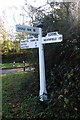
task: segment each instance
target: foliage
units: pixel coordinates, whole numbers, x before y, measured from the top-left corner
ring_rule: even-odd
[[[2,77],[2,86],[3,84],[2,95],[3,104],[2,106],[3,114],[3,118],[4,120],[11,119],[25,119],[30,120],[37,119],[48,120],[52,119],[56,120],[61,119],[77,119],[80,117],[79,104],[78,104],[80,97],[78,94],[79,83],[77,79],[77,81],[74,81],[72,78],[74,74],[73,71],[69,71],[69,73],[67,74],[65,74],[65,80],[59,79],[60,76],[58,75],[56,79],[56,75],[57,71],[56,70],[53,75],[51,72],[51,78],[49,78],[49,84],[47,81],[47,88],[49,92],[48,97],[49,97],[48,101],[44,102],[40,102],[38,97],[39,87],[39,82],[36,75],[35,74],[37,73],[32,72],[26,73],[20,72],[22,73],[17,73],[3,74]],[[71,78],[72,80],[74,82],[71,82]],[[78,77],[80,76],[75,76]],[[57,70],[57,66],[56,69]],[[75,85],[76,83],[76,87]]]
[[[5,55],[11,54],[14,53],[12,54],[17,53],[15,54],[20,53],[20,45],[19,41],[14,40],[16,41],[7,40],[3,40],[3,42],[1,46],[2,48],[2,54]]]
[[[33,73],[25,73],[27,72],[23,73],[23,72],[21,73],[13,73],[6,75],[7,74],[2,75],[3,84],[1,85],[3,85],[2,88],[3,86],[2,92],[3,106],[2,104],[3,114],[3,119],[8,119],[15,118],[13,119],[22,118],[26,118],[29,117],[27,118],[31,117],[28,115],[32,113],[31,107],[35,107],[32,105],[34,104],[35,96],[36,94],[37,96],[37,86],[36,81],[34,76],[33,78]],[[31,89],[32,88],[34,89]]]
[[[20,53],[13,53],[6,55],[2,55],[2,63],[13,63],[15,61],[17,63],[22,63],[24,61],[27,63],[35,64],[35,66],[38,62],[38,50],[36,49],[29,49],[27,50],[22,50],[22,52]],[[36,62],[37,62],[37,63],[36,64]]]
[[[79,42],[80,36],[80,31],[79,33],[80,26],[76,19],[76,22],[74,21],[72,16],[69,15],[72,15],[68,13],[70,9],[71,6],[69,4],[65,3],[65,7],[63,6],[58,10],[52,11],[51,14],[47,15],[43,18],[43,33],[44,37],[47,33],[48,32],[53,31],[57,31],[62,34],[63,34],[63,42],[61,43],[57,43],[50,45],[44,45],[45,51],[46,72],[47,86],[47,88],[50,100],[48,104],[50,105],[48,109],[48,113],[50,110],[51,114],[52,115],[56,117],[56,119],[57,119],[61,117],[63,119],[78,119],[80,116],[80,108],[79,104],[80,100],[80,92],[79,94],[80,88],[79,89],[80,81],[80,40]]]
[[[5,30],[4,21],[0,16],[0,40],[6,39],[8,35],[8,33],[6,29]],[[1,43],[0,42],[0,44],[1,44]]]

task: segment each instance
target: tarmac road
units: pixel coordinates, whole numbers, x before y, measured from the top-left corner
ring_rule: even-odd
[[[17,68],[13,69],[2,69],[4,70],[0,69],[0,74],[8,74],[12,72],[19,72],[24,71],[24,69],[22,68]],[[29,70],[33,70],[33,68],[28,67],[27,69],[26,67],[25,71]]]
[[[19,68],[17,69],[6,69],[2,70],[2,74],[7,74],[13,72],[18,72],[23,71],[23,68]]]

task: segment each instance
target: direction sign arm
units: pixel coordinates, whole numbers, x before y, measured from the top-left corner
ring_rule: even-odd
[[[34,34],[38,34],[39,32],[39,28],[35,27],[32,27],[24,25],[18,25],[20,24],[16,25],[16,31],[19,32],[24,32]]]

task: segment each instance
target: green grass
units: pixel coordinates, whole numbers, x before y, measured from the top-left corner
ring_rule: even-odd
[[[23,67],[23,63],[15,63],[15,66],[14,63],[7,63],[1,64],[0,62],[0,67],[3,68],[8,68],[19,67]],[[26,63],[25,62],[25,66],[28,66],[30,64]]]
[[[2,103],[2,116],[3,120],[38,120],[58,120],[62,118],[62,119],[67,120],[71,118],[72,119],[80,117],[80,112],[74,110],[74,105],[76,105],[72,103],[74,102],[72,99],[71,103],[68,98],[65,96],[61,98],[58,97],[61,95],[58,90],[54,90],[51,95],[52,95],[46,103],[44,102],[40,102],[38,98],[39,92],[39,81],[37,76],[39,75],[33,71],[27,72],[18,72],[7,74],[2,74]],[[79,105],[75,108],[76,109]],[[51,85],[50,86],[51,88]],[[53,88],[53,85],[52,86]]]
[[[29,119],[30,118],[34,118],[38,113],[38,106],[40,105],[37,105],[37,96],[39,91],[38,90],[38,86],[37,81],[34,76],[34,72],[19,72],[21,73],[17,73],[3,74],[2,77],[2,97],[3,105],[2,103],[3,118],[4,120],[9,119],[17,119],[19,118],[21,120],[25,118]]]

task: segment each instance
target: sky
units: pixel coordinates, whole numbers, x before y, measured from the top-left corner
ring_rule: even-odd
[[[6,8],[13,6],[21,6],[25,4],[25,0],[0,0],[0,10],[4,10]],[[43,4],[46,3],[44,2],[48,0],[28,0],[27,0],[27,2],[34,5],[34,6],[38,6]]]
[[[20,15],[21,13],[22,6],[25,5],[25,0],[0,0],[0,17],[5,20],[4,22],[6,27],[9,29],[15,31],[13,29],[15,28],[15,24],[16,24],[20,23],[22,19]],[[36,7],[37,6],[38,7],[45,4],[47,0],[26,0],[28,4],[30,4]]]
[[[5,28],[7,28],[8,31],[14,32],[15,30],[15,25],[17,24],[21,24],[22,22],[22,16],[20,15],[22,12],[22,6],[26,5],[25,4],[25,0],[0,0],[0,17],[4,20],[4,24]],[[45,5],[47,2],[48,1],[52,1],[50,0],[26,0],[28,4],[33,5],[35,7],[37,7]],[[27,20],[28,19],[26,15],[25,19]],[[63,1],[61,0],[56,0],[59,1]]]
[[[9,7],[13,6],[17,6],[22,5],[24,4],[24,0],[0,0],[0,10],[4,10]]]
[[[15,30],[15,23],[13,19],[13,15],[15,12],[15,10],[17,15],[19,13],[19,9],[17,12],[16,7],[21,7],[19,6],[24,5],[24,0],[0,0],[0,16],[4,21],[4,27],[9,31],[10,31],[14,32]]]

